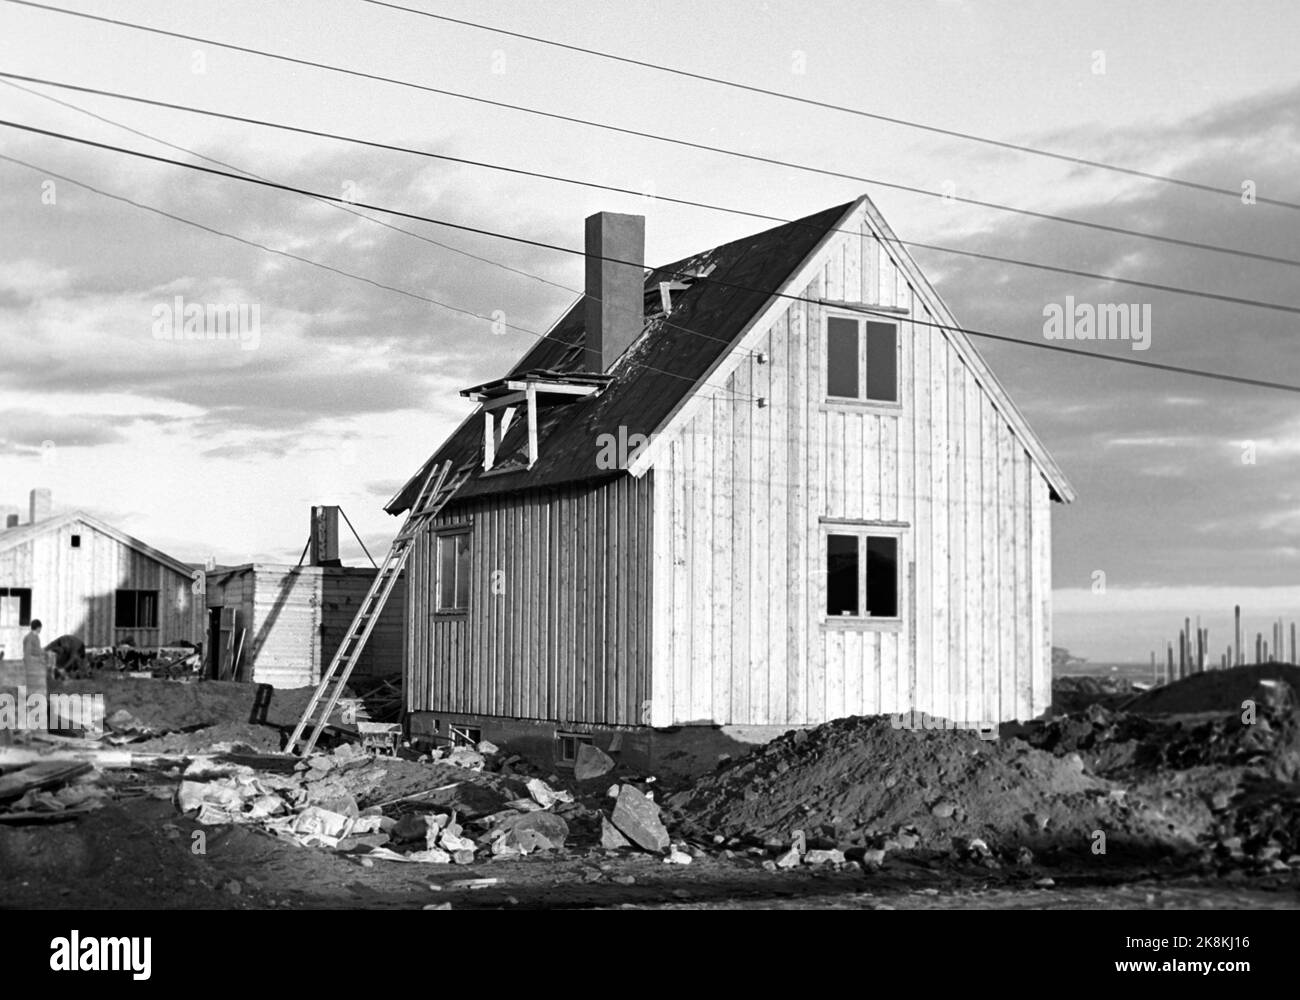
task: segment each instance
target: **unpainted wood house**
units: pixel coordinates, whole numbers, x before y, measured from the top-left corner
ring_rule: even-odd
[[[408,563],[407,698],[413,731],[487,738],[565,760],[587,740],[661,770],[695,771],[743,744],[846,715],[921,711],[968,724],[1034,717],[1050,703],[1051,508],[1074,497],[1069,483],[924,275],[865,197],[647,272],[643,267],[644,219],[601,212],[587,220],[586,292],[502,379],[464,390],[479,405],[387,507],[391,514],[408,509],[431,463],[449,460],[468,477],[420,539]]]
[[[42,639],[46,643],[65,633],[79,636],[88,647],[110,647],[128,639],[140,648],[202,640],[203,601],[190,566],[88,514],[77,510],[52,517],[49,490],[32,490],[29,522],[19,525],[14,514],[0,536],[0,645],[6,658],[21,657],[22,640],[33,618],[42,621]]]

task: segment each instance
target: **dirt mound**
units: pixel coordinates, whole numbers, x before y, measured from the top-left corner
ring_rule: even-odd
[[[1107,707],[1115,707],[1133,698],[1140,691],[1130,681],[1119,677],[1084,675],[1053,676],[1052,685],[1052,712],[1064,714],[1080,711],[1093,704],[1101,704]]]
[[[269,686],[225,681],[182,682],[103,675],[99,679],[58,681],[50,690],[65,693],[104,695],[106,717],[122,709],[136,718],[145,729],[157,734],[195,730],[222,724],[288,727],[296,724],[314,692],[314,688],[274,689]]]
[[[690,837],[719,835],[768,842],[788,841],[794,829],[840,844],[870,843],[884,834],[906,828],[927,848],[948,850],[955,838],[982,838],[992,847],[1081,848],[1097,828],[1152,847],[1162,840],[1191,842],[1191,832],[1170,834],[1166,823],[1133,808],[1104,780],[1087,774],[1078,755],[1058,757],[1017,740],[985,741],[969,731],[895,729],[888,717],[854,717],[787,734],[671,798],[667,804],[675,820]]]
[[[1239,711],[1208,718],[1201,716],[1151,716],[1108,710],[1098,703],[1081,712],[1059,717],[1026,728],[1020,737],[1032,746],[1056,754],[1079,753],[1091,773],[1113,778],[1167,770],[1185,770],[1205,766],[1252,768],[1261,774],[1284,781],[1300,779],[1300,718],[1287,706],[1259,705],[1247,722]]]
[[[1300,667],[1277,662],[1198,673],[1149,691],[1125,705],[1127,711],[1145,714],[1188,714],[1204,712],[1240,712],[1244,701],[1266,702],[1276,694],[1262,681],[1282,681],[1292,689],[1292,697],[1300,693]]]

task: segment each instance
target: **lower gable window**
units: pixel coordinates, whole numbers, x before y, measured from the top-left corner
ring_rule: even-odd
[[[0,627],[26,626],[30,625],[31,617],[32,592],[30,588],[0,588]]]
[[[898,536],[872,533],[869,528],[858,531],[837,530],[826,534],[826,569],[827,617],[831,619],[895,619],[899,617]]]

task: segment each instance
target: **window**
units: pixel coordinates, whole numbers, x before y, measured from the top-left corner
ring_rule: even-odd
[[[0,588],[0,627],[26,626],[30,625],[32,593],[30,588]]]
[[[827,569],[827,618],[869,618],[894,619],[899,617],[898,586],[898,536],[863,533],[834,532],[826,535]]]
[[[592,736],[570,733],[557,733],[557,739],[560,763],[575,764],[579,745],[592,745],[593,741]]]
[[[453,746],[465,746],[474,747],[482,741],[481,727],[472,727],[454,723],[449,723],[448,731],[449,737]]]
[[[468,610],[470,560],[470,534],[466,531],[437,535],[436,563],[437,567],[436,598],[436,610],[440,612],[463,612]]]
[[[117,590],[115,602],[115,628],[158,628],[158,590]]]
[[[72,548],[81,548],[81,538],[80,534],[72,534],[70,537],[70,544]]]
[[[896,323],[830,315],[827,320],[827,349],[826,354],[827,394],[829,398],[893,403],[898,401],[898,337]]]

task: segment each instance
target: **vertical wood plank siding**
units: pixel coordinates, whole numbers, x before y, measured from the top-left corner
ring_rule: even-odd
[[[89,647],[110,646],[119,638],[131,635],[139,646],[152,646],[183,640],[197,642],[203,640],[204,600],[193,591],[191,578],[83,522],[75,519],[0,553],[0,586],[32,589],[32,616],[43,621],[42,637],[46,643],[63,634],[77,634]],[[115,629],[115,594],[117,589],[158,590],[157,628]],[[28,627],[0,628],[0,643],[6,657],[21,656],[21,643]],[[80,547],[72,548],[71,535],[81,535]]]
[[[624,476],[604,484],[477,499],[448,510],[418,538],[408,564],[407,684],[410,710],[603,724],[641,724],[644,703],[650,696],[649,658],[653,562],[652,472],[640,479]],[[435,613],[436,548],[433,535],[439,528],[471,524],[471,568],[469,610],[460,616]],[[701,698],[712,681],[701,680]]]
[[[912,311],[899,320],[901,406],[826,405],[824,348],[825,306],[791,301],[752,345],[768,362],[747,355],[726,379],[726,393],[702,401],[678,435],[665,442],[655,468],[655,624],[653,724],[810,724],[849,714],[921,710],[970,723],[1032,717],[1050,701],[1050,502],[1047,484],[971,369],[937,329],[908,320],[936,321],[862,216],[856,232],[828,242],[808,286],[792,291],[805,298],[893,305]],[[902,523],[899,563],[900,626],[853,627],[825,623],[824,521]]]

